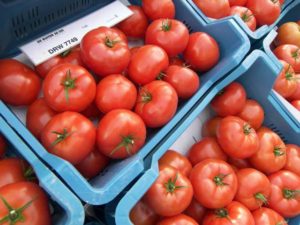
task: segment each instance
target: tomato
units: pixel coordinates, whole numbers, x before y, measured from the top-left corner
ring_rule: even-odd
[[[43,130],[41,136],[41,141],[44,146],[49,152],[62,158],[66,160],[75,165],[82,161],[82,160],[88,156],[93,149],[95,143],[96,137],[96,130],[92,122],[82,115],[78,113],[74,112],[65,112],[56,115],[49,121]]]
[[[286,0],[279,0],[280,4],[283,5],[285,1]]]
[[[127,110],[117,109],[119,110],[113,110],[107,113],[100,121],[98,125],[97,132],[97,142],[98,150],[103,154],[111,158],[117,159],[124,158],[128,157],[136,153],[143,145],[145,141],[146,135],[146,128],[144,123],[142,119],[135,113],[131,111]]]
[[[115,75],[110,75],[106,77],[99,82],[97,86],[96,100],[96,104],[98,108],[101,112],[106,113],[112,110],[117,109],[132,109],[136,102],[137,96],[137,92],[136,88],[133,83],[121,74],[113,74]]]
[[[238,117],[234,116],[228,116],[221,120],[217,130],[217,139],[219,144],[225,153],[231,157],[235,158],[244,159],[249,157],[257,152],[259,148],[259,140],[255,130],[246,122]]]
[[[188,178],[183,175],[183,174],[172,167],[164,165],[159,166],[159,175],[156,180],[148,190],[145,195],[145,200],[148,205],[158,214],[162,216],[174,216],[181,213],[188,207],[192,200],[193,196],[193,188]]]
[[[294,173],[286,170],[281,170],[269,176],[269,178],[271,185],[271,194],[269,200],[269,207],[281,214],[284,217],[288,218],[296,216],[300,213],[300,200],[299,196],[300,184],[300,177]]]
[[[186,67],[179,66],[175,65],[170,65],[172,66],[169,66],[166,72],[166,74],[163,78],[163,80],[171,84],[174,88],[179,98],[183,99],[187,99],[191,97],[198,89],[200,85],[200,80],[197,74],[192,70]]]
[[[28,110],[26,116],[26,126],[34,136],[40,139],[41,134],[43,129],[46,125],[56,113],[52,108],[48,106],[44,99],[45,98],[40,98],[36,100],[28,107]]]
[[[102,76],[106,76],[112,74],[118,74],[125,70],[129,63],[130,59],[130,51],[125,36],[122,32],[112,28],[102,27],[89,31],[83,38],[80,45],[81,49],[81,56],[84,63],[92,70],[98,75]]]
[[[175,216],[167,218],[166,218],[157,223],[157,225],[198,225],[198,223],[192,218],[188,216],[183,214],[180,214]]]
[[[173,57],[169,57],[169,62],[170,66],[173,65],[181,66],[185,66],[185,64],[183,60],[177,56]]]
[[[284,44],[292,44],[297,46],[300,47],[300,31],[299,26],[300,28],[300,23],[297,24],[296,22],[289,22],[282,24],[277,31],[278,33],[278,34],[275,40],[275,44],[278,46]]]
[[[187,27],[181,22],[177,20],[173,19],[159,19],[152,22],[147,29],[145,39],[145,44],[150,44],[157,45],[164,49],[169,56],[175,56],[183,52],[188,44],[189,38],[189,32]]]
[[[93,101],[86,109],[81,112],[81,114],[82,114],[86,117],[91,119],[95,119],[96,118],[100,119],[103,115],[99,110],[96,105],[95,101]]]
[[[285,169],[295,173],[299,176],[300,176],[300,166],[299,168],[300,162],[300,147],[296,145],[292,144],[287,144],[286,147],[286,163],[283,169]]]
[[[127,6],[133,13],[130,17],[126,19],[117,25],[120,30],[129,37],[136,38],[143,38],[145,35],[146,30],[148,26],[148,20],[146,16],[141,7],[134,5]]]
[[[0,160],[0,188],[8,184],[14,183],[22,181],[31,180],[34,178],[34,173],[33,171],[26,162],[20,159],[16,158],[6,158],[8,159],[4,159]]]
[[[82,111],[90,105],[93,101],[95,97],[96,93],[96,84],[94,79],[92,75],[85,69],[83,67],[71,64],[63,64],[57,66],[50,71],[47,75],[44,80],[43,87],[44,98],[48,105],[53,109],[58,112],[69,111],[75,111],[79,112]]]
[[[279,1],[269,0],[248,0],[246,6],[248,8],[253,12],[257,21],[258,25],[270,25],[274,23],[280,15],[281,9],[281,5]]]
[[[166,18],[173,19],[175,16],[175,6],[172,0],[142,0],[142,8],[149,19],[154,20],[162,18]]]
[[[273,173],[283,168],[286,162],[286,149],[285,145],[279,136],[275,133],[267,128],[263,127],[257,131],[257,135],[259,139],[260,144],[259,149],[250,159],[251,164],[257,169],[267,174]]]
[[[193,218],[196,221],[201,224],[202,221],[206,212],[206,209],[195,199],[193,199],[191,203],[187,209],[186,209],[184,213],[189,216]]]
[[[255,129],[256,130],[260,128],[261,127],[264,120],[264,111],[262,107],[257,101],[249,99],[248,100],[247,98],[246,103],[242,110],[237,116],[249,123],[251,127]]]
[[[255,31],[256,29],[256,19],[252,11],[249,9],[245,7],[241,6],[234,6],[230,8],[230,15],[236,15],[240,17],[245,23],[249,28],[251,31]]]
[[[242,6],[246,5],[247,1],[248,0],[228,0],[231,7],[232,6]]]
[[[192,170],[190,176],[190,180],[193,186],[194,192],[194,196],[198,202],[202,205],[207,208],[220,208],[225,206],[229,204],[233,199],[236,193],[238,185],[236,176],[234,171],[229,164],[224,161],[217,159],[206,159],[197,164]]]
[[[216,139],[217,138],[211,137],[207,137],[205,138],[204,138],[200,141],[194,144],[190,149],[188,153],[188,158],[194,167],[197,163],[198,163],[206,159],[219,159],[225,161],[227,161],[227,155],[223,152]]]
[[[27,182],[18,182],[16,183],[7,185],[1,188],[0,189],[0,194],[1,198],[0,203],[0,212],[1,224],[6,225],[12,224],[19,225],[51,225],[51,218],[48,203],[47,197],[41,188],[37,185],[33,183]]]
[[[289,44],[283,44],[274,49],[274,51],[273,51],[277,58],[286,62],[291,65],[294,70],[296,73],[300,73],[300,49],[298,46]]]
[[[166,165],[171,166],[178,170],[179,171],[184,175],[187,176],[189,175],[191,170],[192,170],[192,165],[188,159],[186,157],[179,153],[173,150],[167,150],[165,154],[159,159],[159,165]]]
[[[240,113],[243,109],[246,103],[246,92],[242,85],[236,82],[233,82],[222,90],[216,97],[212,100],[211,105],[213,109],[218,115],[223,117],[233,115]]]
[[[171,85],[166,82],[157,80],[150,83],[142,87],[139,92],[137,100],[137,103],[135,107],[135,112],[141,116],[145,123],[147,127],[155,128],[160,127],[167,123],[174,115],[177,109],[178,97],[175,90]]]
[[[16,106],[28,105],[32,103],[38,96],[41,87],[41,83],[39,78],[35,72],[32,69],[18,61],[13,59],[0,59],[0,99],[9,104]]]
[[[66,50],[66,51],[56,56],[55,56],[40,64],[35,67],[36,72],[38,73],[40,77],[44,78],[52,68],[56,67],[55,66],[63,64],[68,63],[81,66],[84,66],[80,56],[80,50],[79,45],[78,47],[74,47],[73,49]]]
[[[259,209],[258,209],[252,213],[255,223],[255,224],[260,225],[288,225],[288,224],[282,216],[275,211],[271,209],[263,207]]]
[[[216,19],[222,18],[228,16],[229,16],[230,10],[229,0],[193,0],[194,2],[201,11],[208,17],[210,17]]]
[[[234,201],[228,205],[224,208],[218,209],[214,211],[209,212],[205,217],[203,223],[203,225],[255,225],[255,223],[253,217],[251,213],[245,206],[238,202]]]
[[[210,119],[205,122],[202,128],[202,136],[205,137],[215,137],[216,135],[216,131],[219,124],[219,122],[223,119],[220,117],[214,117]]]
[[[155,225],[157,222],[159,218],[159,216],[154,212],[152,208],[151,208],[142,200],[140,200],[132,209],[130,213],[130,218],[131,222],[135,225]]]
[[[220,52],[219,47],[215,39],[208,34],[203,32],[197,32],[190,34],[190,36],[188,44],[183,54],[184,56],[185,61],[191,65],[195,70],[203,71],[204,72],[209,70],[216,65],[219,60],[220,56]]]
[[[228,159],[228,163],[229,163],[233,166],[234,166],[238,169],[248,168],[252,166],[251,165],[247,159],[238,159],[230,157]]]
[[[4,157],[5,153],[6,153],[6,149],[7,145],[5,140],[3,136],[0,134],[0,158]]]
[[[290,103],[293,105],[299,112],[300,110],[300,100],[295,100]]]
[[[108,164],[109,162],[109,158],[108,158],[102,154],[96,149],[94,149],[89,155],[78,164],[75,166],[78,170],[85,178],[90,179],[94,177],[100,173]]]
[[[135,54],[132,57],[128,68],[129,78],[136,83],[142,85],[146,84],[156,79],[160,74],[163,71],[168,67],[169,62],[167,54],[163,49],[157,46],[151,45],[146,45],[139,48]]]
[[[292,95],[288,97],[288,100],[292,101],[295,100],[300,100],[300,74],[296,74],[295,77],[296,80],[297,78],[297,86],[296,90]]]
[[[283,66],[283,68],[279,75],[277,77],[273,88],[281,95],[286,98],[292,95],[296,92],[297,88],[297,82],[298,82],[295,76],[295,73],[293,69],[290,64],[289,64],[284,61],[280,60],[280,61]]]
[[[237,172],[238,184],[239,184],[237,193],[235,197],[235,200],[241,203],[248,208],[248,209],[252,211],[262,207],[263,204],[267,205],[268,203],[268,198],[270,194],[270,183],[266,175],[255,169],[251,168],[244,168],[246,169],[241,169]]]

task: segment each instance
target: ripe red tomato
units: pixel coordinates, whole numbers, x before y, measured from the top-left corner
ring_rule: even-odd
[[[26,126],[34,136],[40,139],[41,134],[43,129],[46,125],[56,113],[52,108],[48,106],[44,99],[45,98],[40,98],[36,100],[28,107],[28,110],[26,116]]]
[[[219,122],[223,119],[220,117],[214,117],[210,119],[205,122],[202,128],[202,136],[205,137],[215,137],[216,135],[216,131],[219,124]]]
[[[169,62],[167,54],[163,49],[157,46],[151,45],[146,45],[139,48],[136,53],[132,57],[128,69],[129,76],[131,80],[138,84],[143,85],[148,83],[156,79],[160,74],[163,71],[168,67]]]
[[[169,83],[173,86],[176,91],[179,98],[183,99],[187,99],[191,97],[198,89],[200,85],[200,80],[197,74],[192,70],[186,67],[179,66],[175,65],[170,65],[172,66],[169,66],[166,72],[166,74],[163,78],[163,80]]]
[[[38,96],[41,87],[41,83],[39,78],[33,70],[24,64],[16,60],[12,59],[0,59],[0,99],[9,104],[16,106],[28,105],[32,103]]]
[[[192,200],[193,196],[193,188],[188,178],[183,175],[183,174],[172,167],[164,165],[159,166],[159,175],[157,179],[148,190],[145,195],[145,200],[148,205],[158,214],[162,216],[174,216],[181,213],[188,207]]]
[[[183,54],[184,54],[184,58],[186,62],[190,64],[195,70],[204,71],[204,72],[209,70],[216,65],[219,60],[220,56],[220,52],[219,47],[215,39],[208,34],[203,32],[196,32],[191,34],[190,35],[190,36],[188,44]]]
[[[85,178],[90,179],[94,177],[100,173],[108,164],[109,162],[109,158],[108,158],[102,154],[96,149],[97,150],[94,150],[84,159],[78,164],[75,166],[78,170]]]
[[[193,186],[194,192],[194,196],[199,203],[205,207],[214,209],[223,207],[229,204],[233,199],[236,193],[238,185],[236,175],[234,171],[229,164],[224,161],[217,159],[207,159],[197,164],[192,170],[190,176],[190,180]]]
[[[164,49],[169,56],[175,56],[183,52],[188,44],[189,38],[189,32],[187,27],[180,21],[173,19],[159,19],[152,22],[148,27],[146,32],[145,41],[146,44],[150,44],[157,45]]]
[[[7,145],[5,140],[3,136],[0,134],[0,158],[4,157],[5,153],[6,153],[6,149]]]
[[[33,176],[33,171],[26,162],[20,159],[16,158],[6,158],[8,159],[4,159],[0,160],[0,188],[6,185],[22,181],[30,180]]]
[[[246,103],[246,92],[242,85],[236,82],[233,82],[222,90],[216,97],[212,100],[211,105],[213,109],[218,115],[223,117],[233,115],[240,113],[243,109]]]
[[[96,130],[92,122],[82,115],[78,113],[74,112],[65,112],[56,115],[49,121],[43,130],[41,136],[41,141],[44,146],[49,152],[62,158],[66,160],[75,165],[82,161],[85,157],[86,158],[93,149],[95,143],[96,137]]]
[[[166,165],[171,166],[178,170],[179,171],[184,175],[188,177],[192,169],[192,165],[188,159],[186,157],[179,153],[173,150],[167,150],[165,154],[159,159],[159,165]]]
[[[96,85],[95,81],[93,77],[87,70],[80,66],[71,64],[63,64],[57,66],[50,71],[47,75],[44,80],[43,87],[44,98],[48,105],[53,109],[58,112],[69,111],[75,111],[79,112],[82,111],[90,105],[93,101],[95,97],[96,93]]]
[[[191,203],[188,208],[184,211],[185,214],[191,217],[200,224],[201,224],[203,219],[206,212],[206,210],[197,200],[193,198],[192,202]]]
[[[169,62],[170,66],[173,65],[181,66],[185,66],[185,64],[183,60],[177,56],[173,57],[169,57]]]
[[[10,184],[0,188],[0,194],[1,198],[0,203],[0,217],[3,221],[5,225],[11,224],[20,225],[51,225],[51,219],[48,201],[47,197],[41,188],[36,184],[29,182],[18,182],[16,183]],[[7,204],[4,202],[6,200]]]
[[[298,46],[289,44],[283,44],[274,49],[274,51],[273,51],[277,58],[286,62],[291,65],[294,70],[296,73],[300,73],[300,50]]]
[[[128,157],[136,153],[143,145],[145,141],[146,135],[146,128],[144,123],[142,119],[135,113],[131,111],[127,110],[117,109],[119,110],[113,110],[107,113],[100,121],[98,125],[97,132],[97,142],[98,150],[103,154],[111,158],[117,159],[124,158]]]
[[[102,76],[106,76],[112,74],[119,74],[123,72],[129,64],[130,58],[130,52],[125,35],[121,31],[111,28],[104,27],[100,27],[89,32],[84,36],[81,42],[81,56],[84,63],[92,70],[98,75]]]
[[[246,103],[242,110],[237,116],[249,123],[251,127],[257,130],[261,127],[264,120],[264,111],[260,104],[256,101],[254,100],[248,99],[247,98]]]
[[[265,204],[266,206],[268,203],[268,198],[270,194],[270,183],[266,175],[255,169],[251,168],[244,168],[246,169],[241,169],[237,172],[238,184],[238,189],[237,193],[235,197],[235,200],[241,203],[248,208],[248,209],[252,211],[257,209],[261,207]]]
[[[218,209],[214,211],[209,212],[205,217],[202,225],[251,225],[255,225],[255,223],[253,217],[251,213],[245,206],[238,202],[234,201],[228,205],[224,208]]]
[[[201,11],[208,17],[210,17],[216,19],[222,18],[228,16],[229,16],[230,8],[229,1],[227,0],[193,0],[194,2]]]
[[[300,100],[295,100],[290,103],[293,105],[299,112],[300,110]]]
[[[110,75],[106,77],[99,82],[97,86],[96,100],[96,104],[98,108],[101,112],[106,113],[112,110],[117,109],[129,109],[129,110],[133,108],[136,102],[137,96],[137,92],[136,88],[133,83],[121,74],[113,74],[115,75]]]
[[[230,7],[231,6],[242,6],[246,5],[247,1],[248,0],[229,0]]]
[[[142,8],[149,19],[154,20],[158,19],[165,18],[173,19],[175,16],[175,6],[172,0],[142,0]]]
[[[206,159],[219,159],[225,161],[227,161],[227,155],[223,152],[216,139],[217,138],[211,137],[207,137],[205,138],[204,138],[200,141],[194,144],[191,148],[188,153],[188,158],[192,164],[194,166],[200,162]]]
[[[255,154],[251,156],[250,161],[253,166],[257,169],[267,174],[273,173],[283,168],[286,162],[286,149],[285,145],[281,139],[277,134],[265,127],[261,127],[257,132],[257,137],[258,135],[260,146],[259,144],[259,149]]]
[[[228,163],[229,163],[233,166],[234,166],[238,169],[240,169],[252,167],[248,160],[246,159],[238,159],[230,157],[228,159]]]
[[[256,19],[252,11],[249,9],[245,7],[241,6],[234,6],[230,8],[230,15],[236,15],[240,17],[245,23],[248,26],[250,30],[255,31],[256,29],[257,24],[256,23]]]
[[[255,224],[260,225],[288,225],[288,224],[282,216],[275,211],[271,209],[263,207],[259,209],[258,209],[252,213],[255,223]]]
[[[249,157],[256,153],[259,149],[259,140],[255,130],[246,122],[238,117],[232,116],[228,116],[221,120],[217,130],[217,139],[219,144],[225,153],[231,157],[235,158],[244,159]]]
[[[198,225],[197,220],[196,222],[193,218],[183,214],[180,214],[175,216],[162,219],[161,221],[156,224],[159,225],[182,225]]]
[[[257,21],[258,25],[270,25],[274,23],[280,15],[281,9],[281,5],[279,1],[269,0],[248,0],[246,6],[248,8],[253,12]]]
[[[82,114],[86,117],[91,119],[95,119],[96,118],[101,119],[103,115],[102,112],[100,112],[96,105],[95,101],[93,101],[86,109],[81,112],[81,114]]]
[[[300,100],[300,74],[296,74],[295,77],[296,80],[297,78],[297,86],[296,90],[292,95],[288,97],[288,100],[292,101],[295,100]]]
[[[79,45],[78,47],[74,47],[73,49],[66,50],[66,51],[58,55],[53,57],[46,61],[40,64],[35,67],[36,72],[38,73],[40,77],[44,78],[52,68],[56,67],[55,66],[63,64],[68,63],[81,66],[84,66],[80,56],[80,50]]]
[[[166,82],[157,80],[150,83],[142,87],[139,92],[137,100],[137,103],[135,107],[135,112],[141,116],[145,123],[147,127],[155,128],[160,127],[169,122],[176,112],[177,108],[178,98],[177,94],[175,90],[171,85]]]
[[[295,91],[296,93],[297,87],[297,82],[298,82],[295,77],[295,73],[293,69],[290,64],[289,64],[284,61],[280,60],[283,66],[283,68],[279,75],[278,76],[274,84],[274,89],[281,95],[286,98],[294,94]]]
[[[271,185],[271,192],[269,200],[269,207],[281,214],[284,217],[288,218],[296,216],[300,214],[300,200],[299,196],[300,184],[300,177],[294,173],[286,170],[281,170],[269,176],[269,178]]]
[[[146,30],[148,26],[148,20],[145,14],[140,6],[132,5],[128,6],[128,7],[133,13],[130,17],[118,24],[117,27],[129,37],[136,38],[144,38]]]
[[[300,49],[300,31],[299,26],[300,28],[300,23],[292,22],[287,22],[280,26],[278,30],[277,29],[278,34],[275,40],[275,44],[278,46],[284,44],[293,44],[299,47]]]
[[[152,225],[156,224],[159,218],[159,216],[154,212],[152,208],[151,208],[142,200],[140,200],[132,209],[130,213],[130,218],[131,222],[135,225]]]
[[[296,145],[292,144],[287,144],[286,147],[286,163],[284,167],[284,169],[288,170],[295,173],[299,176],[300,176],[300,166],[299,168],[300,162],[300,147]]]

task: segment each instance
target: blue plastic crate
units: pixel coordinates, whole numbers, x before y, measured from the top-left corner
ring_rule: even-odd
[[[176,114],[170,122],[160,129],[148,130],[148,135],[146,143],[140,151],[135,155],[122,161],[116,161],[112,163],[99,175],[88,182],[81,175],[71,164],[60,158],[48,153],[35,137],[25,128],[24,124],[15,116],[14,112],[21,118],[24,113],[24,108],[8,107],[2,102],[0,102],[0,112],[6,119],[9,123],[32,148],[35,153],[50,166],[77,195],[84,201],[90,204],[97,205],[101,205],[109,202],[115,198],[122,190],[144,170],[144,159],[159,142],[176,125],[215,82],[222,78],[239,64],[248,52],[250,48],[250,42],[248,38],[234,21],[230,19],[215,22],[207,25],[199,16],[185,1],[179,0],[175,0],[176,8],[176,18],[184,22],[189,28],[191,32],[200,31],[206,32],[213,36],[219,44],[221,54],[219,63],[211,70],[201,75],[201,87],[193,97],[187,101],[181,102],[180,103]]]
[[[279,70],[267,56],[266,54],[259,50],[255,50],[244,60],[242,64],[227,77],[212,88],[207,95],[202,98],[184,118],[155,149],[154,154],[145,159],[151,161],[151,166],[133,186],[128,189],[120,201],[114,201],[106,206],[108,224],[113,225],[130,225],[132,224],[129,218],[129,214],[134,205],[139,201],[159,175],[158,165],[158,161],[168,149],[175,149],[185,155],[194,143],[194,137],[201,140],[201,128],[205,121],[214,115],[209,105],[213,98],[225,87],[234,81],[241,83],[247,91],[248,98],[255,99],[261,104],[265,111],[265,118],[264,125],[272,129],[281,136],[285,142],[300,145],[300,133],[295,130],[295,125],[279,106],[270,93],[273,83]],[[289,224],[300,225],[300,216],[291,220]]]
[[[271,29],[283,20],[285,20],[287,10],[291,3],[295,1],[297,2],[299,0],[286,0],[283,6],[282,7],[282,11],[280,17],[271,25],[264,25],[258,28],[257,30],[253,31],[248,28],[248,27],[240,17],[236,15],[224,18],[225,19],[229,18],[233,18],[237,23],[249,37],[252,43],[260,39],[264,36],[269,33]],[[193,1],[194,0],[187,0],[187,3],[191,5],[194,9],[206,22],[206,23],[210,23],[216,20],[206,16],[196,5]],[[223,18],[222,19],[219,20],[223,20]]]
[[[23,141],[13,130],[5,121],[1,116],[0,118],[0,132],[6,139],[9,144],[7,151],[7,154],[11,155],[15,155],[19,156],[23,158],[32,166],[39,181],[39,185],[41,186],[51,199],[54,206],[54,213],[52,216],[52,225],[80,225],[84,223],[85,216],[84,213],[84,209],[81,203],[77,197],[70,191],[66,187],[43,163],[39,160],[31,150]]]

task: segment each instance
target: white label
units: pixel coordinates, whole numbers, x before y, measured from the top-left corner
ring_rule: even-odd
[[[116,1],[88,15],[54,31],[20,47],[20,48],[30,59],[34,65],[37,65],[79,44],[84,35],[91,30],[101,26],[111,27],[132,15],[132,11],[128,9],[125,5],[118,1]]]

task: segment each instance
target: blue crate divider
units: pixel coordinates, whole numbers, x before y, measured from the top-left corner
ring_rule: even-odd
[[[219,44],[221,54],[219,63],[214,68],[200,76],[201,82],[201,87],[194,96],[187,101],[180,103],[176,114],[170,122],[160,129],[149,130],[146,143],[140,151],[135,155],[122,161],[116,161],[108,166],[103,173],[88,182],[81,175],[71,164],[60,158],[48,153],[36,138],[28,131],[24,125],[2,101],[0,103],[0,112],[17,132],[32,148],[35,153],[52,168],[75,193],[84,201],[93,205],[100,205],[108,203],[112,200],[133,180],[144,170],[144,164],[143,160],[151,151],[185,115],[206,92],[215,83],[238,65],[243,59],[250,49],[250,42],[248,38],[234,21],[230,19],[215,22],[211,24],[206,24],[199,16],[185,1],[179,0],[175,0],[176,9],[176,18],[184,22],[189,27],[190,31],[201,31],[206,32],[213,36]],[[220,35],[220,31],[225,32]]]
[[[237,23],[249,37],[251,41],[251,42],[255,42],[260,39],[264,36],[275,26],[285,17],[287,8],[289,7],[291,3],[299,0],[286,0],[283,6],[282,5],[282,10],[281,14],[277,20],[271,25],[264,25],[260,27],[254,31],[250,30],[248,27],[240,17],[236,15],[220,19],[218,20],[221,20],[229,18],[233,18]],[[205,15],[196,5],[193,1],[194,0],[187,0],[187,3],[191,5],[198,14],[208,23],[215,21],[215,19],[210,18]]]
[[[83,224],[85,219],[84,210],[83,206],[78,198],[58,179],[36,156],[31,150],[23,141],[13,130],[5,121],[1,116],[0,118],[0,132],[6,139],[9,144],[8,154],[19,155],[27,161],[31,165],[35,172],[35,173],[39,180],[39,184],[55,203],[59,205],[59,211],[55,211],[55,213],[53,216],[53,225],[79,225]]]
[[[121,200],[112,202],[106,206],[106,219],[109,225],[132,225],[129,218],[129,214],[134,205],[139,201],[159,175],[158,168],[158,161],[167,150],[176,142],[178,142],[182,134],[185,134],[182,139],[184,143],[182,146],[186,146],[188,141],[193,144],[193,133],[188,130],[195,120],[201,120],[204,112],[208,111],[209,114],[207,118],[202,118],[203,122],[214,114],[209,109],[209,105],[213,98],[225,87],[234,81],[241,83],[247,91],[247,96],[252,99],[256,100],[261,104],[265,111],[265,118],[264,125],[272,129],[280,135],[285,142],[300,145],[300,133],[296,131],[294,123],[284,112],[270,94],[273,83],[279,70],[262,50],[255,50],[247,57],[239,67],[228,76],[212,88],[210,92],[201,99],[183,119],[169,134],[156,148],[147,160],[151,161],[151,167],[142,175],[140,179],[129,188],[121,198]],[[291,219],[289,224],[300,225],[300,215],[297,218]],[[187,149],[181,153],[186,153]],[[188,136],[190,140],[186,140]]]

